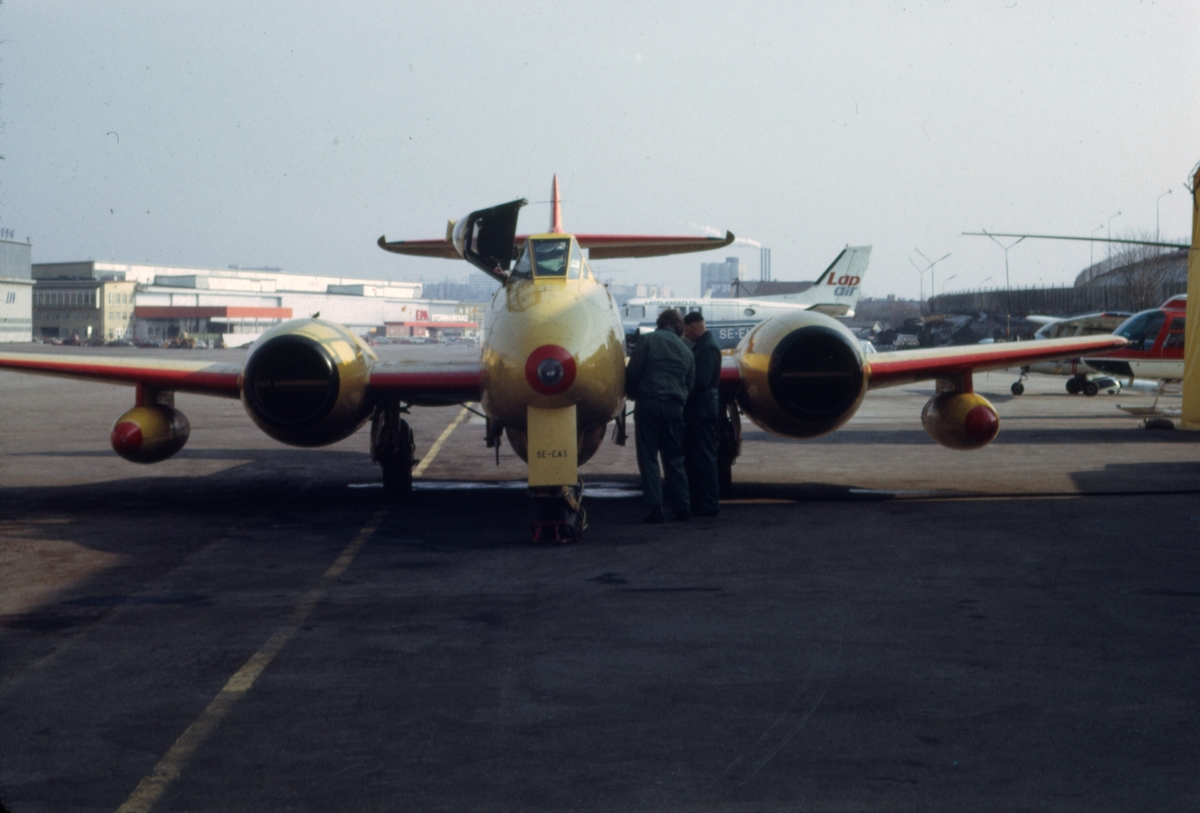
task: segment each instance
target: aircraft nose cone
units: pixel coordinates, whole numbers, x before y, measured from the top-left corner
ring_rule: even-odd
[[[546,395],[554,395],[566,391],[575,380],[576,368],[574,357],[565,349],[556,345],[542,345],[529,354],[525,367],[526,382],[537,392]]]
[[[137,424],[130,421],[125,421],[114,427],[111,434],[111,443],[114,450],[119,454],[136,452],[143,444],[143,435],[141,429]]]

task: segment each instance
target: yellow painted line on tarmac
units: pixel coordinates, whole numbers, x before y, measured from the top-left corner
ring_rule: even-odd
[[[447,427],[431,447],[428,453],[413,470],[412,477],[420,477],[432,462],[441,449],[444,443],[455,429],[466,419],[470,412],[465,406],[457,416]]]
[[[192,756],[214,732],[239,699],[247,692],[273,659],[293,637],[340,577],[344,574],[367,540],[376,531],[387,510],[377,511],[323,575],[318,586],[310,589],[295,606],[287,622],[273,633],[270,637],[228,681],[197,719],[185,730],[116,813],[147,813],[181,774]]]

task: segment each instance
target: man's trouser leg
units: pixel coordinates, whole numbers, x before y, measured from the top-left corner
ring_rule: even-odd
[[[664,497],[667,504],[680,514],[690,514],[690,502],[683,444],[683,404],[679,402],[661,401],[663,417],[660,427],[659,441],[665,479]]]
[[[717,448],[718,444],[719,410],[718,398],[714,392],[711,397],[690,405],[685,417],[685,446],[687,461],[687,469],[692,511],[699,513],[712,513],[718,511],[720,493]]]
[[[659,445],[658,441],[660,420],[658,402],[647,399],[636,401],[634,414],[637,460],[642,482],[645,505],[656,507],[663,505],[663,493],[658,458]]]

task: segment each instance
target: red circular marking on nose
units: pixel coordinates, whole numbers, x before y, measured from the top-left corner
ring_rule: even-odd
[[[997,435],[999,427],[999,419],[997,414],[991,409],[983,405],[979,405],[970,410],[965,417],[964,426],[967,436],[977,442],[989,442]]]
[[[548,395],[558,394],[567,390],[574,382],[576,375],[576,368],[575,359],[568,350],[556,345],[544,345],[534,350],[528,357],[525,367],[525,373],[527,381],[536,392]],[[563,371],[562,378],[555,384],[547,386],[538,378],[538,366],[547,359],[557,360],[562,365]]]
[[[141,429],[137,424],[130,421],[124,421],[113,428],[111,436],[112,447],[119,453],[137,452],[143,443],[143,435]]]

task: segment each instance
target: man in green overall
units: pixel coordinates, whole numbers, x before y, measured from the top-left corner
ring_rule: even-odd
[[[696,516],[716,516],[719,512],[718,433],[720,412],[719,387],[721,364],[721,351],[716,339],[707,331],[703,315],[699,312],[691,312],[684,319],[685,338],[691,343],[695,362],[695,378],[684,412],[684,444],[692,514]]]
[[[636,402],[634,416],[638,465],[642,479],[644,500],[650,510],[642,522],[659,523],[664,521],[664,497],[676,520],[688,520],[691,516],[683,447],[683,411],[693,384],[695,363],[692,352],[682,341],[683,322],[677,310],[669,309],[659,315],[655,331],[640,337],[634,347],[626,371],[626,394]],[[665,475],[665,490],[659,470],[660,454]]]

